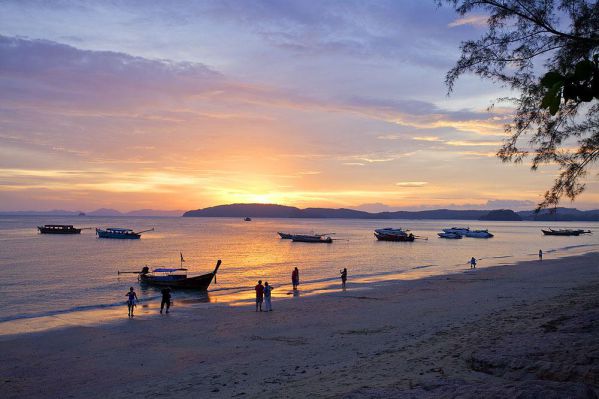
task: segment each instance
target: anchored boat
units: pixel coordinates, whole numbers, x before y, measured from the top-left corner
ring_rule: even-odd
[[[329,236],[321,235],[304,235],[298,234],[296,235],[292,235],[291,239],[294,242],[319,243],[332,243],[333,239]]]
[[[578,236],[581,234],[590,234],[593,233],[589,230],[583,230],[579,229],[575,230],[571,229],[564,229],[554,230],[550,228],[547,230],[543,229],[540,231],[542,231],[544,235],[565,236]]]
[[[462,239],[463,237],[462,235],[457,233],[453,233],[449,232],[450,233],[444,232],[442,233],[437,233],[440,238],[453,239]]]
[[[409,230],[404,230],[401,228],[396,228],[396,229],[388,227],[389,228],[376,229],[374,232],[375,237],[379,240],[384,241],[409,242],[414,241],[416,237],[412,233],[408,233]]]
[[[40,234],[80,234],[82,229],[73,227],[73,225],[45,225],[43,226],[37,226]]]
[[[218,260],[214,269],[213,272],[197,276],[189,277],[187,273],[189,269],[183,268],[158,268],[150,271],[148,266],[144,266],[140,272],[123,272],[119,271],[118,274],[131,273],[138,274],[138,278],[141,283],[153,285],[206,291],[216,275],[221,264],[221,260]]]
[[[142,233],[150,231],[154,231],[154,228],[138,232],[134,232],[133,230],[124,228],[110,228],[102,229],[96,228],[96,233],[99,238],[127,239],[140,239]]]

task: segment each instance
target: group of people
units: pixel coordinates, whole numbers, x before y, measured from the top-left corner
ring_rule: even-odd
[[[129,293],[128,291],[125,296],[127,296],[128,315],[129,319],[134,317],[134,310],[139,300],[135,291],[133,287],[130,287]],[[161,290],[162,297],[161,301],[160,314],[162,314],[166,306],[166,313],[169,313],[170,307],[172,303],[171,298],[171,289],[167,287]]]
[[[272,311],[272,304],[271,300],[272,296],[271,293],[273,288],[267,281],[262,286],[262,280],[258,280],[258,282],[254,289],[256,294],[256,312],[263,312],[262,306],[264,302],[265,307],[264,311]],[[292,286],[294,291],[297,290],[300,283],[299,273],[299,269],[295,267],[292,272],[291,277]],[[342,288],[345,289],[347,280],[347,268],[343,268],[345,269],[340,270],[340,275],[342,283]]]
[[[271,300],[273,287],[266,281],[262,285],[262,280],[259,280],[257,285],[255,286],[256,300],[256,312],[263,311],[262,305],[264,304],[264,311],[272,311],[272,304]],[[127,298],[128,314],[129,318],[134,318],[134,310],[139,300],[133,287],[130,287],[130,291],[126,293]],[[171,291],[168,287],[161,290],[162,296],[160,310],[160,314],[162,314],[165,307],[168,314],[172,303]],[[299,269],[295,266],[291,276],[293,291],[297,290],[300,283],[299,273]],[[347,276],[348,275],[347,268],[343,268],[340,272],[342,287],[344,289],[346,288]]]
[[[259,280],[257,285],[255,286],[256,296],[256,312],[262,312],[262,305],[264,301],[265,307],[265,311],[272,311],[271,297],[271,293],[273,288],[266,280],[263,286],[262,284],[262,280]]]

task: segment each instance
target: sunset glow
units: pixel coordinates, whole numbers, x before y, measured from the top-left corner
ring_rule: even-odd
[[[144,208],[186,210],[228,203],[274,203],[304,207],[358,207],[365,204],[408,209],[502,205],[529,209],[535,205],[556,174],[550,166],[534,173],[525,165],[503,165],[494,155],[504,138],[503,127],[513,112],[504,106],[486,110],[495,98],[511,94],[475,77],[463,77],[449,98],[443,77],[459,56],[459,42],[479,35],[484,27],[484,17],[459,18],[449,9],[416,0],[366,3],[304,2],[190,2],[181,7],[154,1],[116,5],[106,2],[84,4],[8,1],[0,3],[0,210],[90,210],[102,207],[129,210]],[[599,202],[599,183],[593,175],[575,207],[588,209]]]

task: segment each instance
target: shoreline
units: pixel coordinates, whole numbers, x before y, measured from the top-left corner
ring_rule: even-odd
[[[0,322],[0,341],[10,340],[21,335],[42,334],[51,331],[75,327],[95,327],[122,322],[126,309],[125,301],[121,304],[100,305],[95,309],[70,311],[66,310],[47,315],[30,317],[26,316]],[[348,291],[367,290],[405,284],[407,282],[413,283],[423,280],[443,279],[471,271],[465,262],[463,268],[439,274],[420,274],[421,270],[438,265],[415,266],[408,269],[395,272],[386,273],[387,278],[377,278],[381,274],[350,276],[348,283]],[[176,302],[178,312],[191,312],[210,307],[221,306],[240,307],[253,305],[253,286],[244,291],[238,289],[234,292],[222,295],[209,291],[205,298],[173,298]],[[291,290],[291,284],[277,285],[273,293],[273,301],[292,300],[296,297],[308,297],[326,295],[336,295],[340,290],[339,278],[331,278],[302,284],[308,289]],[[538,262],[536,254],[527,254],[535,259],[525,260],[516,256],[498,256],[479,259],[478,271],[517,265],[521,263]],[[549,259],[545,258],[545,261],[566,259],[591,254],[599,254],[599,250],[593,250],[576,254],[568,254],[568,250],[599,245],[577,245],[546,251],[546,255],[558,253],[557,257]],[[152,318],[159,317],[158,311],[160,299],[158,295],[150,301],[145,300],[138,305],[137,310],[144,318],[148,317]],[[481,260],[500,261],[489,266],[480,265]],[[224,288],[215,292],[232,290]],[[499,263],[511,257],[507,263]]]
[[[536,393],[549,389],[575,393],[570,397],[587,397],[588,392],[599,392],[599,365],[584,359],[599,352],[595,337],[599,329],[599,252],[559,259],[522,262],[507,266],[488,267],[462,273],[374,286],[368,290],[352,290],[322,295],[302,296],[284,301],[273,297],[273,313],[255,313],[252,306],[222,306],[176,310],[167,316],[127,320],[90,327],[74,327],[16,336],[0,341],[0,350],[6,355],[0,370],[4,380],[0,388],[3,397],[32,397],[97,396],[108,397],[164,395],[168,397],[308,397],[336,397],[369,398],[415,394],[419,397],[453,397],[460,391],[465,398],[474,392],[490,393],[484,390],[534,389]],[[509,366],[514,358],[523,364]],[[535,385],[526,385],[535,374]]]

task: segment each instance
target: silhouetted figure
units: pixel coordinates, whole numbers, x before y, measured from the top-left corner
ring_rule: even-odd
[[[292,272],[292,280],[293,290],[297,290],[297,286],[299,285],[299,271],[297,267],[296,266]]]
[[[256,311],[257,313],[258,311],[262,312],[262,307],[264,292],[264,287],[261,280],[259,280],[257,285],[255,286],[256,296]]]
[[[265,311],[272,311],[271,296],[271,292],[273,288],[268,282],[264,282],[264,295]]]
[[[163,312],[163,310],[166,304],[166,313],[169,313],[169,311],[171,304],[171,291],[168,287],[161,290],[162,296],[160,311],[161,315]]]
[[[476,268],[476,260],[473,256],[469,262],[470,264],[471,269]]]
[[[342,284],[342,288],[344,289],[346,288],[347,274],[347,268],[344,268],[344,269],[340,271],[341,278]]]
[[[538,253],[539,261],[542,261],[543,259],[543,252],[540,248]]]
[[[133,287],[130,287],[130,291],[125,294],[128,298],[127,302],[128,310],[128,317],[132,318],[133,316],[134,318],[134,309],[136,305],[136,302],[138,299]]]

